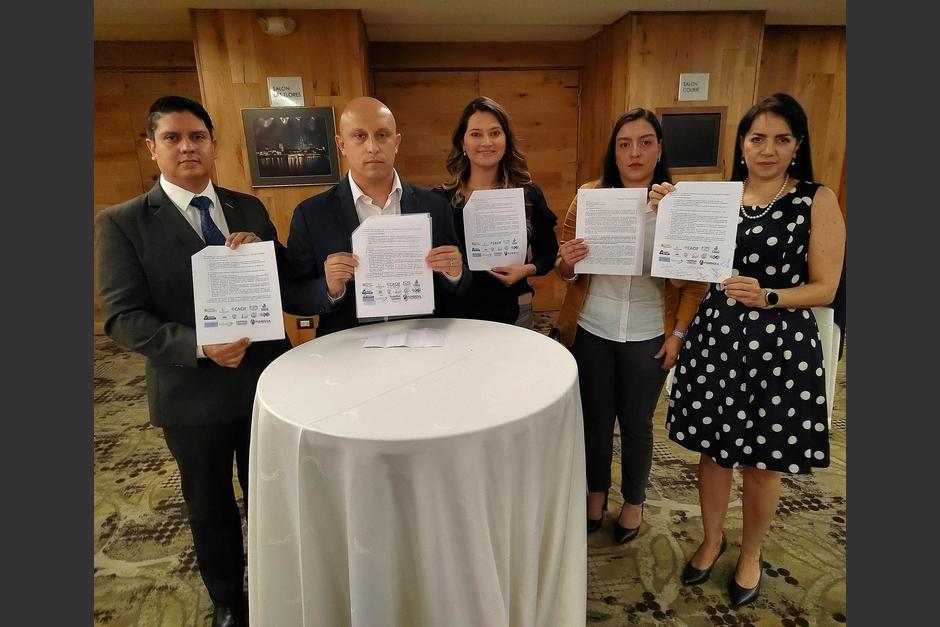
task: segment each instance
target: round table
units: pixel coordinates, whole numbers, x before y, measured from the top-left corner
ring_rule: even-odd
[[[273,362],[261,375],[256,392],[250,449],[248,550],[250,624],[269,626],[418,626],[585,625],[586,601],[585,479],[583,429],[576,364],[566,348],[536,332],[504,324],[470,320],[416,319],[369,325],[331,334],[296,347]],[[445,346],[421,348],[362,348],[367,335],[433,327],[446,330]]]

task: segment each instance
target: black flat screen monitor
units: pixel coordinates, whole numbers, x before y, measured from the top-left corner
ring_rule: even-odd
[[[719,167],[719,160],[722,114],[717,112],[701,113],[661,113],[661,123],[670,168],[695,167]]]

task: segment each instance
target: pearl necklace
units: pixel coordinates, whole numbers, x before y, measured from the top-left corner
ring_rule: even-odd
[[[781,187],[771,201],[762,212],[757,215],[749,215],[746,211],[743,202],[743,189],[746,188],[748,179],[745,179],[742,189],[742,201],[740,207],[740,211],[742,216],[749,219],[759,219],[768,213],[776,201],[781,197],[789,182],[789,176],[787,175]]]

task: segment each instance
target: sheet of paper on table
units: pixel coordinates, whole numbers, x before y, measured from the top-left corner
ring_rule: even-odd
[[[192,256],[192,265],[197,344],[201,346],[232,342],[245,337],[255,341],[283,339],[285,335],[276,259],[273,241],[242,244],[234,250],[225,246],[207,246]]]
[[[442,329],[420,328],[400,333],[384,334],[380,333],[369,335],[362,347],[366,348],[411,347],[439,347],[444,346],[446,331]]]

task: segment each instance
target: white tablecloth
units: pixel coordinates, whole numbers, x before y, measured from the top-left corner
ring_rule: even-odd
[[[260,377],[255,401],[249,472],[249,601],[251,625],[266,627],[316,626],[493,627],[504,625],[585,625],[586,591],[585,483],[583,431],[576,363],[561,345],[537,333],[508,325],[468,320],[421,319],[371,325],[325,336],[295,348],[273,362]],[[438,348],[361,348],[368,334],[423,327],[446,328],[446,346]]]

